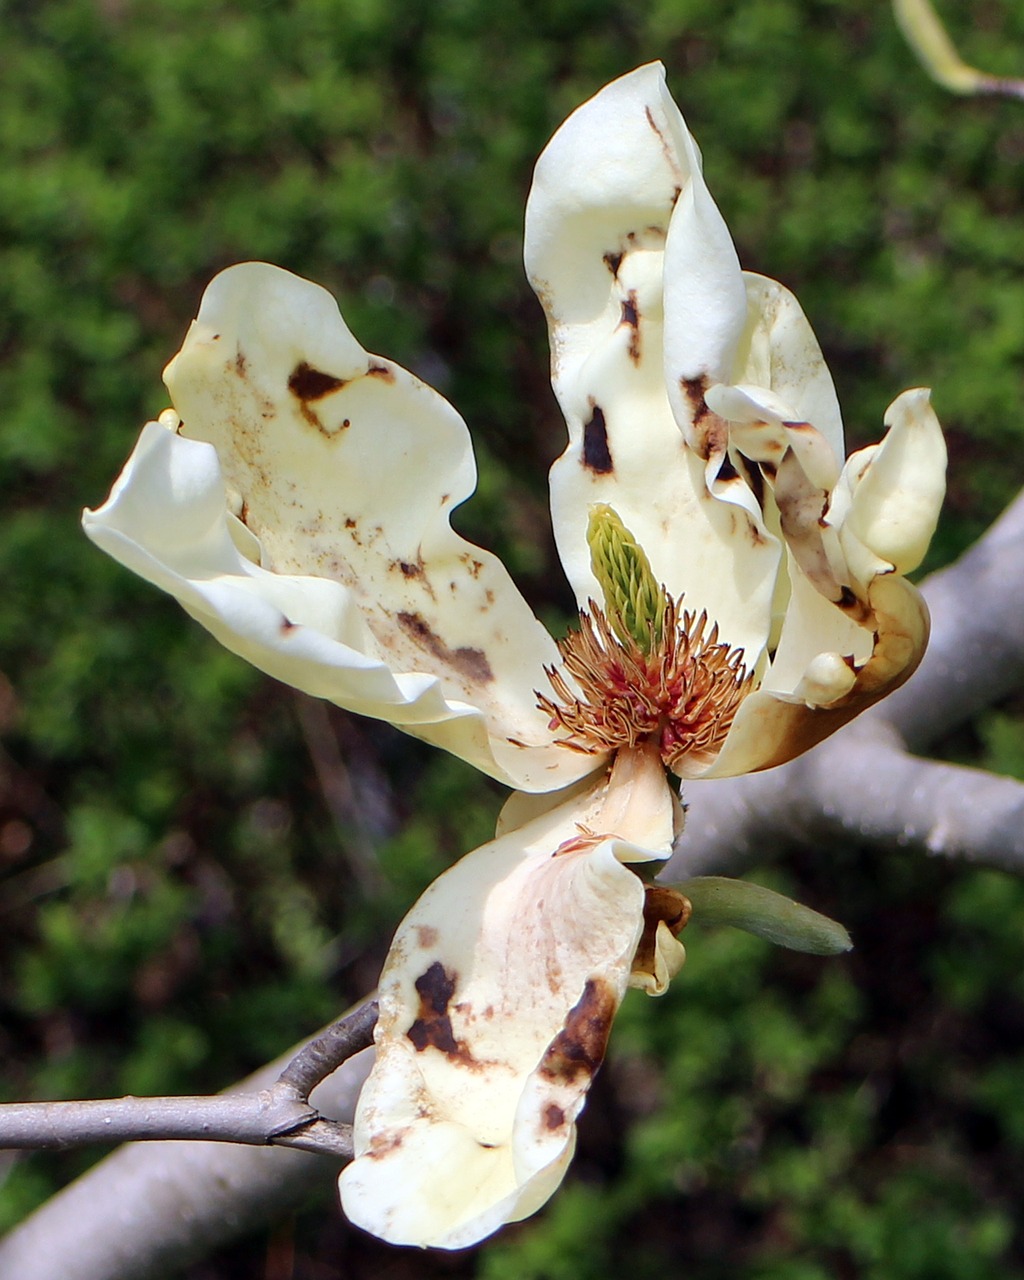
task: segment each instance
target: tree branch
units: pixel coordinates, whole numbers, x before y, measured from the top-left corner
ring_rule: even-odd
[[[312,1090],[345,1060],[370,1045],[377,1016],[377,1002],[369,1001],[325,1030],[296,1054],[269,1089],[210,1096],[106,1099],[0,1104],[0,1149],[59,1149],[97,1142],[148,1141],[172,1139],[287,1146],[349,1160],[352,1156],[351,1126],[326,1119],[308,1102]]]
[[[123,1146],[41,1207],[0,1242],[0,1276],[24,1280],[154,1280],[203,1257],[219,1246],[300,1202],[312,1187],[329,1183],[351,1151],[314,1156],[293,1140],[286,1151],[277,1140],[272,1146],[243,1146],[233,1142],[173,1141]],[[273,1062],[214,1101],[257,1096],[281,1086],[295,1098],[329,1061],[323,1043],[325,1036],[341,1046],[340,1025],[347,1024],[352,1034],[349,1049],[355,1049],[358,1034],[369,1035],[376,1006],[365,1004],[298,1051]],[[312,1090],[307,1101],[314,1115],[332,1114],[336,1128],[348,1130],[360,1090],[374,1058],[371,1048],[354,1053]]]

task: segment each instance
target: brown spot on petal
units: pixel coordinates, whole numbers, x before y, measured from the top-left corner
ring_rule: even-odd
[[[553,1103],[545,1107],[544,1116],[544,1124],[547,1129],[553,1131],[558,1129],[564,1126],[566,1117],[563,1108]]]
[[[459,1056],[459,1046],[454,1036],[448,1011],[448,1007],[455,990],[456,976],[448,973],[440,962],[435,961],[414,983],[420,1002],[418,1015],[406,1035],[420,1053],[431,1046],[450,1056]]]
[[[371,1137],[369,1147],[365,1154],[368,1158],[375,1160],[384,1158],[403,1144],[405,1135],[403,1131],[380,1133],[375,1134]]]
[[[626,299],[621,301],[621,324],[629,327],[630,333],[628,352],[631,360],[635,365],[639,364],[641,355],[640,334],[640,318],[638,310],[636,290],[630,290]]]
[[[611,1026],[618,1002],[610,984],[600,977],[587,980],[582,996],[567,1016],[564,1026],[548,1046],[538,1068],[538,1074],[545,1079],[565,1084],[575,1084],[582,1075],[592,1079],[604,1058]]]
[[[624,254],[621,252],[611,252],[603,254],[603,260],[613,277],[617,278],[619,269],[623,260]]]
[[[674,158],[672,149],[669,146],[661,129],[656,122],[650,107],[646,105],[645,110],[645,116],[650,127],[658,138],[666,158],[674,168]],[[676,198],[678,198],[678,188],[676,188]]]
[[[234,372],[241,378],[245,378],[247,374],[247,359],[243,352],[239,349],[234,362]]]
[[[434,961],[414,983],[419,999],[418,1015],[406,1034],[418,1053],[434,1047],[450,1059],[472,1069],[481,1066],[466,1043],[456,1038],[452,1026],[449,1009],[457,983],[457,975],[446,970],[440,962]],[[455,1007],[467,1015],[471,1014],[469,1006],[464,1003]]]
[[[426,949],[434,947],[439,939],[438,930],[431,926],[417,926],[416,930],[418,943],[421,948]]]
[[[729,436],[727,424],[708,408],[705,398],[705,393],[710,381],[705,373],[692,378],[680,378],[680,386],[693,411],[692,429],[696,439],[696,452],[706,460],[727,450]]]
[[[600,407],[591,402],[592,416],[584,426],[583,447],[583,465],[598,474],[607,474],[613,471],[613,463],[609,447],[605,415]]]
[[[372,363],[367,370],[366,376],[377,378],[387,383],[395,383],[395,375],[394,370],[387,365],[382,363]]]
[[[298,628],[298,625],[292,621],[286,616],[282,616],[281,621],[279,625],[281,633],[286,634]]]
[[[347,384],[344,380],[314,368],[305,362],[299,362],[288,379],[288,390],[302,402],[316,401],[342,388]]]
[[[405,633],[439,662],[451,668],[469,681],[478,684],[492,681],[494,676],[486,655],[481,649],[465,646],[452,649],[433,631],[420,614],[402,612],[397,615],[397,621]]]
[[[307,423],[315,428],[330,440],[338,432],[351,424],[346,418],[337,430],[328,430],[311,404],[347,386],[346,381],[314,368],[305,362],[299,362],[288,379],[288,389],[297,399],[300,412]]]

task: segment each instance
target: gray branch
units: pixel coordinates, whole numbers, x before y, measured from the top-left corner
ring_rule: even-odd
[[[313,1089],[348,1058],[370,1046],[377,1017],[377,1001],[369,1001],[337,1021],[297,1052],[269,1088],[209,1096],[105,1099],[0,1104],[0,1150],[59,1149],[99,1142],[174,1140],[197,1140],[262,1146],[276,1144],[348,1160],[352,1158],[351,1126],[324,1118],[308,1100]]]
[[[350,1158],[351,1148],[349,1128],[321,1120],[313,1106],[296,1101],[290,1090],[274,1087],[254,1093],[208,1096],[144,1098],[129,1096],[113,1099],[0,1104],[0,1149],[60,1149],[93,1143],[178,1139],[263,1145],[278,1143]]]
[[[0,1242],[0,1276],[8,1280],[153,1280],[172,1275],[221,1245],[300,1204],[312,1188],[329,1184],[351,1151],[327,1157],[277,1145],[247,1146],[227,1142],[175,1141],[123,1146],[58,1194]],[[307,1100],[314,1115],[330,1114],[337,1129],[350,1127],[357,1097],[374,1058],[369,1047],[354,1054],[313,1089]],[[302,1104],[297,1094],[313,1076],[303,1047],[264,1068],[212,1102],[258,1097],[277,1088]],[[349,1020],[349,1029],[365,1033],[369,1006],[362,1006]],[[325,1066],[322,1035],[311,1042],[314,1057]],[[337,1023],[324,1034],[337,1041]],[[291,1072],[300,1076],[299,1085],[285,1078]]]

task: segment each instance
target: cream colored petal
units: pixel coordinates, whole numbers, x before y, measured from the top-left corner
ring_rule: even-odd
[[[902,574],[919,566],[935,529],[945,492],[946,448],[940,425],[930,405],[930,393],[922,388],[902,393],[889,408],[884,419],[889,431],[864,461],[854,454],[847,467],[856,478],[848,483],[851,499],[840,529],[850,531],[868,550]]]
[[[762,688],[749,695],[741,705],[716,763],[702,777],[734,776],[776,766],[805,752],[908,679],[922,658],[930,629],[927,610],[919,592],[901,576],[891,574],[873,579],[867,590],[868,619],[866,630],[875,633],[870,657],[856,672],[856,679],[848,691],[824,706],[808,706],[804,698],[808,686],[790,692]]]
[[[845,455],[842,419],[834,384],[813,331],[798,301],[792,293],[777,281],[754,273],[744,272],[748,303],[748,318],[731,382],[752,384],[772,391],[792,409],[791,420],[811,423],[827,440],[835,457],[841,460]]]
[[[603,783],[468,855],[430,887],[399,928],[381,979],[376,1064],[360,1099],[355,1122],[356,1160],[341,1174],[342,1205],[353,1222],[389,1242],[463,1248],[537,1209],[558,1185],[574,1148],[576,1119],[604,1053],[611,1022],[628,984],[631,964],[643,928],[644,884],[623,862],[665,857],[671,845],[652,851],[601,832],[608,791]]]
[[[671,143],[685,163],[689,176],[673,212],[665,250],[664,274],[665,312],[665,371],[670,400],[680,427],[694,451],[706,458],[721,446],[706,413],[703,394],[709,384],[731,380],[748,317],[747,292],[732,238],[703,178],[700,153],[677,110],[673,113]]]
[[[187,437],[214,445],[227,492],[220,507],[242,522],[253,538],[235,538],[247,560],[257,539],[265,574],[235,563],[223,547],[202,604],[191,587],[192,610],[226,645],[287,682],[361,712],[391,719],[514,785],[544,791],[587,773],[589,764],[554,748],[533,691],[544,684],[543,664],[557,662],[557,651],[496,558],[460,538],[449,526],[450,513],[475,486],[475,470],[466,425],[442,398],[401,368],[366,353],[348,331],[331,296],[317,286],[267,264],[249,263],[225,270],[209,287],[182,349],[165,374]],[[139,484],[134,458],[109,504],[86,519],[91,537],[137,561],[160,564],[167,520],[175,522],[174,582],[203,577],[202,559],[190,568],[183,551],[213,537],[210,513],[204,508],[202,533],[189,533],[190,465],[201,472],[208,496],[218,483],[183,441],[146,455],[146,488],[139,502],[127,493]],[[281,624],[282,599],[288,599],[288,622],[324,633],[299,635]],[[387,692],[361,685],[367,671],[384,673]],[[394,694],[390,672],[412,691]],[[150,507],[154,501],[172,504],[167,513]]]
[[[812,484],[826,492],[831,491],[840,476],[840,458],[829,439],[808,420],[801,419],[796,409],[775,390],[743,383],[729,386],[719,385],[708,388],[705,398],[710,409],[729,423],[730,442],[748,459],[778,467],[787,449],[792,450]]]
[[[679,350],[707,367],[715,366],[732,323],[739,334],[745,318],[745,295],[729,237],[699,175],[699,155],[665,86],[663,68],[652,64],[613,82],[571,116],[553,138],[538,162],[527,209],[526,258],[528,273],[547,314],[551,339],[553,384],[568,425],[570,445],[551,471],[552,514],[559,553],[581,608],[598,595],[585,534],[590,505],[610,504],[646,551],[656,578],[674,594],[685,593],[688,607],[707,610],[728,640],[756,658],[768,638],[771,592],[780,553],[738,476],[709,487],[705,459],[685,447],[667,398],[665,376],[664,249],[670,225],[680,227],[675,256],[693,273],[672,295]],[[724,308],[720,326],[711,311],[718,299]]]
[[[121,563],[172,595],[223,644],[275,678],[360,713],[386,719],[465,758],[498,778],[541,789],[567,784],[597,763],[544,743],[531,747],[517,747],[495,732],[498,714],[511,724],[519,712],[494,698],[485,701],[488,714],[458,696],[464,690],[413,661],[403,670],[391,650],[377,641],[367,623],[360,594],[338,581],[324,577],[272,572],[252,562],[252,534],[227,512],[224,484],[216,452],[210,445],[182,438],[165,426],[150,423],[106,504],[82,518],[88,536]],[[490,656],[468,645],[460,657],[457,648],[450,655],[471,674],[485,675]]]
[[[848,672],[847,658],[856,666],[862,666],[872,654],[873,636],[870,627],[857,622],[862,613],[856,601],[844,609],[823,596],[799,568],[791,554],[789,562],[790,597],[778,645],[762,685],[767,691],[788,695],[798,695],[801,683],[809,676],[814,683],[825,679],[826,673],[819,660],[824,655],[832,670],[820,697],[812,700],[820,704],[832,700],[825,695],[825,688],[835,689],[846,680],[832,659],[837,659]],[[863,622],[869,622],[865,611]]]

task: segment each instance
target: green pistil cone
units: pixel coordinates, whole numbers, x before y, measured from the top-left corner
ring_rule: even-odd
[[[603,592],[605,611],[615,633],[624,644],[635,643],[646,656],[662,641],[666,595],[654,576],[645,553],[614,510],[606,504],[595,504],[590,508],[587,533],[592,570]]]

